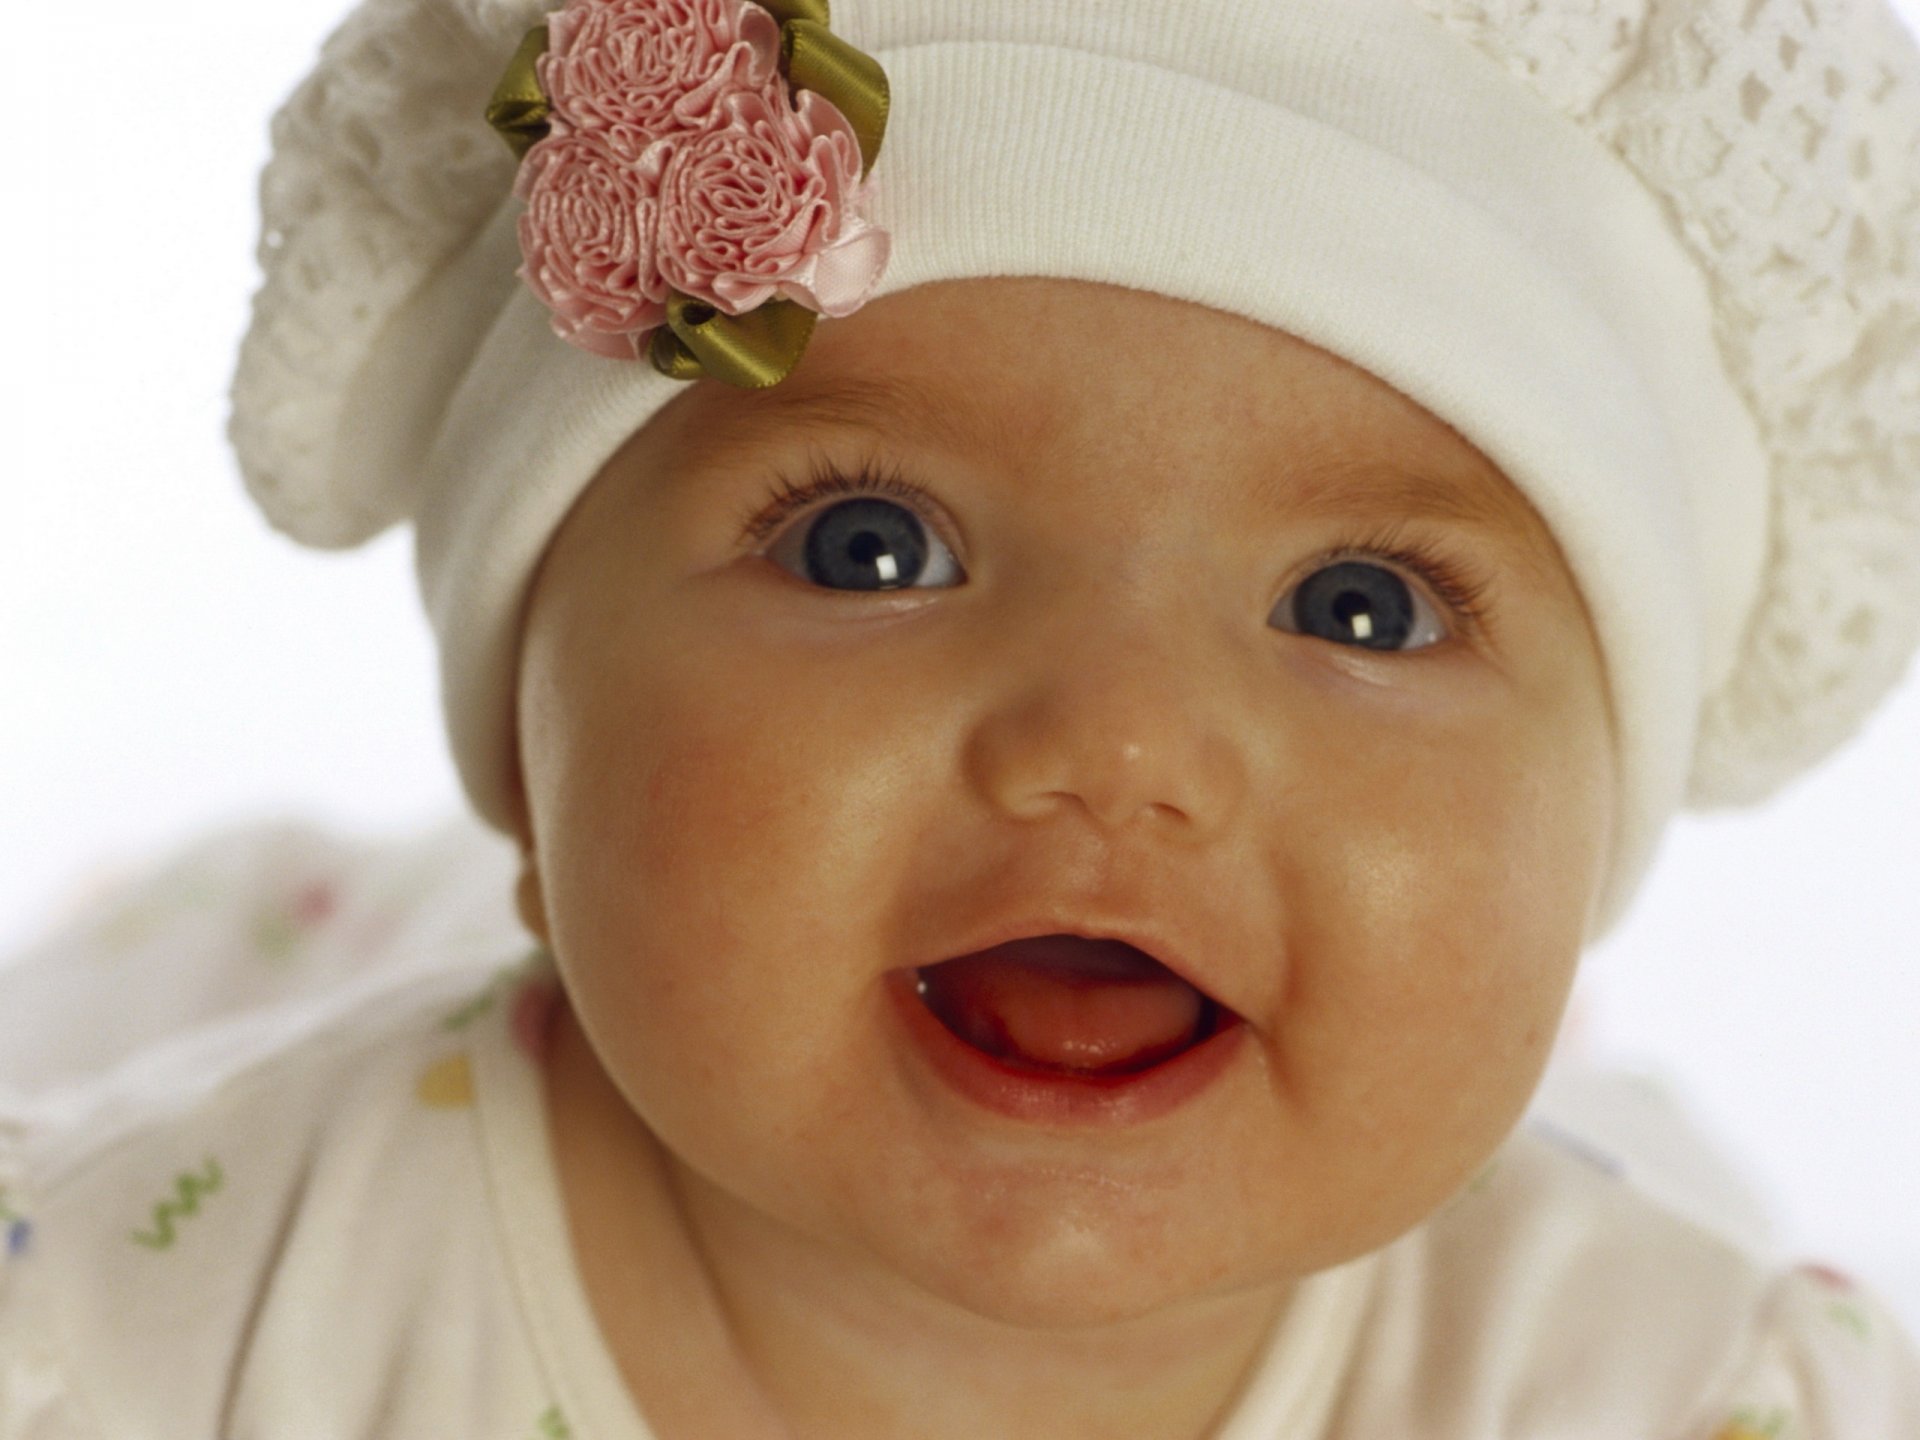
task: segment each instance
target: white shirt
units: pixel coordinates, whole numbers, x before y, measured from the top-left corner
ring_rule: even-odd
[[[571,1254],[535,1067],[514,1034],[546,982],[507,909],[512,858],[469,826],[452,827],[411,846],[356,846],[290,826],[235,832],[181,856],[0,975],[0,1440],[654,1440],[601,1339]],[[1883,1306],[1830,1272],[1777,1267],[1673,1206],[1674,1177],[1606,1153],[1553,1117],[1539,1113],[1455,1199],[1396,1243],[1304,1282],[1218,1440],[1920,1440],[1920,1358]]]

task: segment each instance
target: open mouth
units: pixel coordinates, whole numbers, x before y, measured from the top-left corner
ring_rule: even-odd
[[[1118,1078],[1139,1075],[1173,1061],[1221,1032],[1239,1017],[1149,955],[1122,941],[1055,934],[1017,940],[918,969],[915,988],[928,1011],[959,1041],[1004,1066],[1036,1078]]]
[[[1050,933],[1016,940],[930,965],[890,972],[891,988],[908,1038],[944,1083],[971,1101],[1020,1122],[1055,1127],[1132,1125],[1166,1115],[1212,1087],[1228,1072],[1249,1028],[1242,1017],[1154,958],[1126,942]]]

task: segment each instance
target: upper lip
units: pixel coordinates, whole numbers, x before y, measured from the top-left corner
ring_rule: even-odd
[[[1069,935],[1087,939],[1122,941],[1152,958],[1207,998],[1240,1016],[1245,1014],[1223,994],[1222,978],[1202,959],[1200,951],[1187,945],[1164,925],[1137,918],[1104,917],[1053,911],[1027,914],[1012,920],[996,920],[963,940],[959,947],[918,963],[920,969],[1021,939],[1050,935]]]

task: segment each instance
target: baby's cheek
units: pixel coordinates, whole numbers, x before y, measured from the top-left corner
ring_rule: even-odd
[[[633,1103],[671,1129],[667,1109],[764,1110],[772,1097],[808,1095],[846,1025],[847,991],[872,969],[845,920],[858,912],[861,869],[856,856],[834,865],[836,834],[861,832],[841,815],[849,787],[825,782],[806,754],[806,737],[781,736],[763,715],[679,710],[628,733],[644,736],[644,762],[580,767],[564,807],[555,937],[586,1028]]]
[[[1445,1197],[1503,1139],[1525,1108],[1550,1049],[1578,957],[1586,890],[1568,854],[1585,854],[1585,842],[1557,833],[1553,804],[1519,773],[1489,760],[1403,785],[1398,810],[1378,810],[1348,833],[1339,862],[1322,875],[1322,902],[1297,929],[1292,948],[1300,968],[1281,1033],[1308,1125],[1331,1144],[1344,1130],[1355,1188],[1377,1198],[1384,1220],[1407,1224]]]

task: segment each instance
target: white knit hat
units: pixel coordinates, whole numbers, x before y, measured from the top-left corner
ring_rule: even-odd
[[[868,213],[894,240],[880,295],[941,278],[998,275],[1066,276],[1157,291],[1271,324],[1365,367],[1455,427],[1524,491],[1558,539],[1595,620],[1620,725],[1622,809],[1598,934],[1623,914],[1674,808],[1757,801],[1838,745],[1901,674],[1920,629],[1920,49],[1882,0],[947,0],[834,0],[831,29],[885,68],[893,101]],[[513,159],[479,117],[494,81],[551,0],[363,0],[277,119],[263,190],[262,286],[234,385],[233,439],[251,490],[274,524],[306,543],[342,547],[411,519],[426,606],[440,640],[445,710],[460,774],[482,817],[506,824],[518,614],[538,556],[590,478],[682,382],[562,344],[519,279]]]

